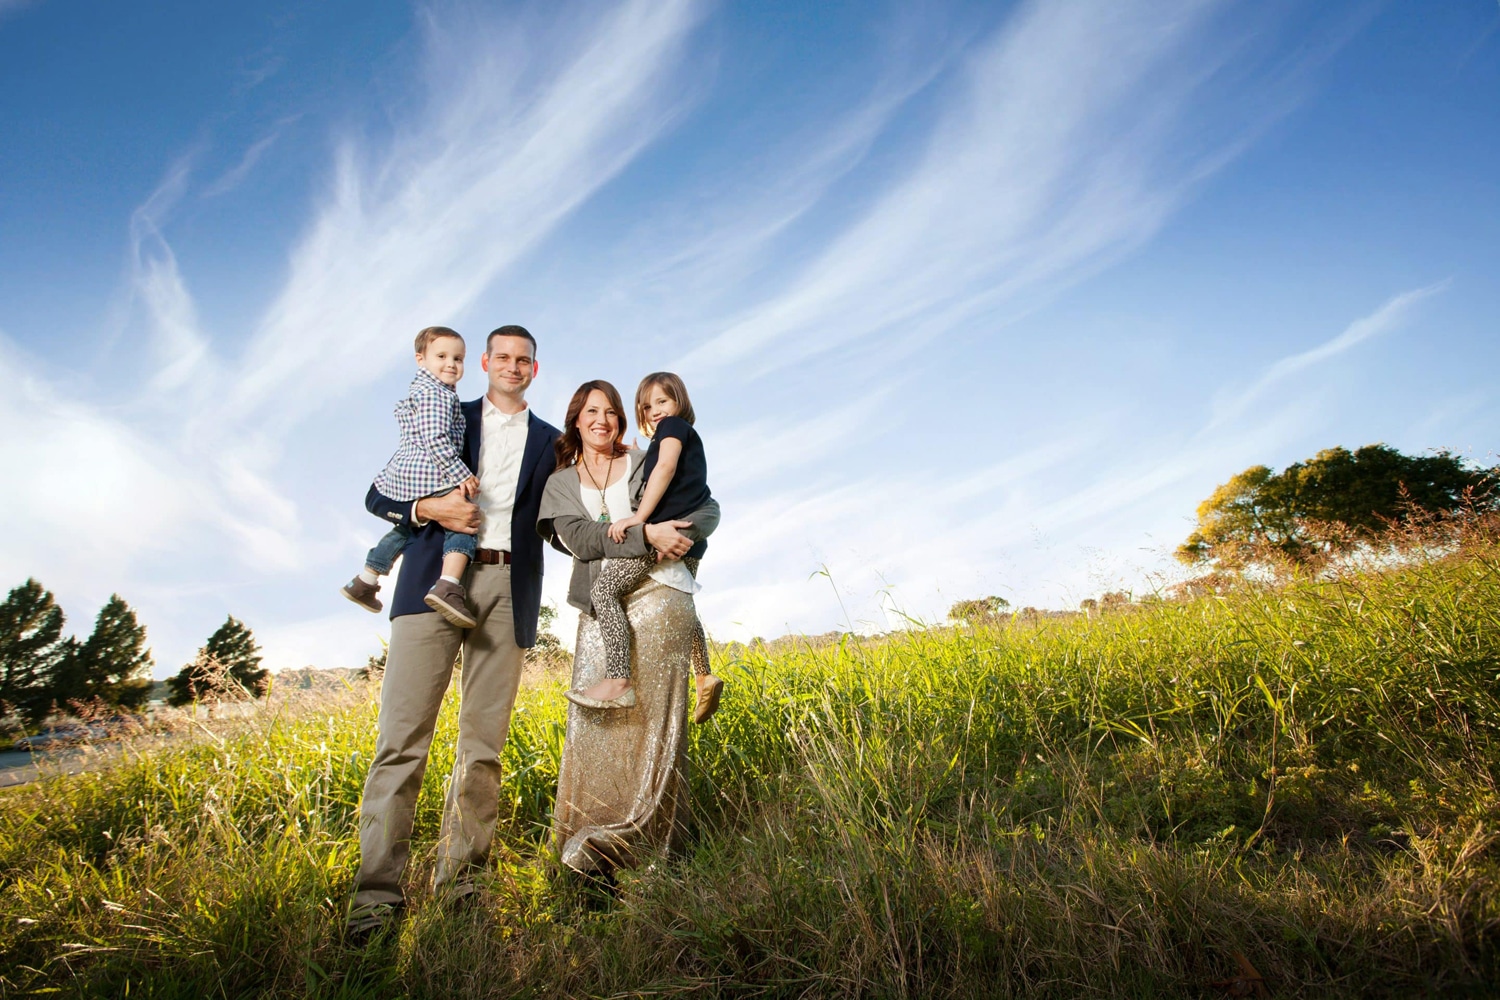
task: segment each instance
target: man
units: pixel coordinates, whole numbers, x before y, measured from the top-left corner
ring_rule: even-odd
[[[526,650],[535,644],[543,573],[542,541],[536,529],[540,498],[554,466],[554,444],[560,431],[530,412],[524,395],[538,371],[535,339],[524,327],[508,324],[490,333],[480,362],[489,382],[485,396],[465,404],[465,460],[481,482],[476,506],[458,492],[408,503],[393,502],[371,488],[366,507],[387,521],[415,527],[391,604],[392,625],[379,716],[377,745],[364,788],[360,820],[361,859],[346,929],[353,937],[366,937],[396,917],[405,902],[400,882],[409,856],[413,817],[437,716],[460,646],[463,650],[460,717],[455,760],[437,846],[433,889],[456,903],[475,891],[471,876],[486,865],[498,812],[499,766]],[[444,529],[477,534],[477,555],[468,572],[467,591],[478,624],[467,631],[451,625],[424,603],[424,596],[440,575]],[[647,533],[647,540],[665,556],[681,556],[692,542],[664,524]]]

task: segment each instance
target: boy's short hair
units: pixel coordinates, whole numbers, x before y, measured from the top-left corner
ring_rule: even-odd
[[[502,326],[490,332],[486,339],[485,353],[490,355],[493,341],[498,336],[517,337],[530,341],[533,355],[537,352],[537,343],[535,337],[523,326],[511,324]]]
[[[451,328],[440,326],[433,326],[422,329],[415,339],[415,353],[422,356],[430,344],[435,340],[446,337],[456,338],[462,343],[464,338]]]
[[[642,379],[638,386],[635,404],[637,425],[644,431],[649,427],[654,434],[654,427],[647,417],[648,405],[647,397],[651,389],[658,386],[678,405],[678,416],[692,425],[695,421],[695,414],[683,381],[676,373],[666,372],[655,372]]]

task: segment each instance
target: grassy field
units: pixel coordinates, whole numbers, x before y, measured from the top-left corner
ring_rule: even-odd
[[[1500,548],[1477,542],[1462,552],[1389,571],[1135,607],[1103,615],[743,653],[718,665],[731,684],[725,709],[692,742],[696,825],[685,857],[621,877],[619,899],[607,905],[556,873],[545,832],[562,736],[563,700],[555,683],[523,691],[506,752],[502,831],[482,906],[452,915],[424,897],[425,862],[412,873],[414,908],[399,933],[357,953],[339,944],[341,909],[356,865],[355,810],[376,727],[373,703],[261,720],[235,736],[157,752],[96,773],[51,779],[0,797],[0,994],[156,997],[463,997],[615,995],[1181,997],[1248,995],[1247,962],[1273,997],[1493,996],[1500,987]],[[418,858],[435,836],[456,713],[446,705],[417,820]]]

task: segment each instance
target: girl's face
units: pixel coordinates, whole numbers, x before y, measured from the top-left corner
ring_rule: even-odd
[[[679,404],[668,394],[663,386],[657,384],[649,387],[646,403],[646,414],[650,423],[653,427],[666,417],[679,415]]]
[[[612,406],[604,392],[596,389],[590,392],[580,413],[576,425],[582,442],[585,447],[598,452],[610,451],[621,435],[621,421],[619,412]]]

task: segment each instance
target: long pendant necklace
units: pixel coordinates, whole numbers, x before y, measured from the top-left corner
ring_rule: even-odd
[[[601,487],[589,467],[586,456],[581,463],[593,486],[599,492],[601,508],[601,513],[598,519],[599,523],[609,523],[611,519],[606,497],[606,490],[611,476],[614,456],[612,455],[609,460],[605,481],[605,486]]]

